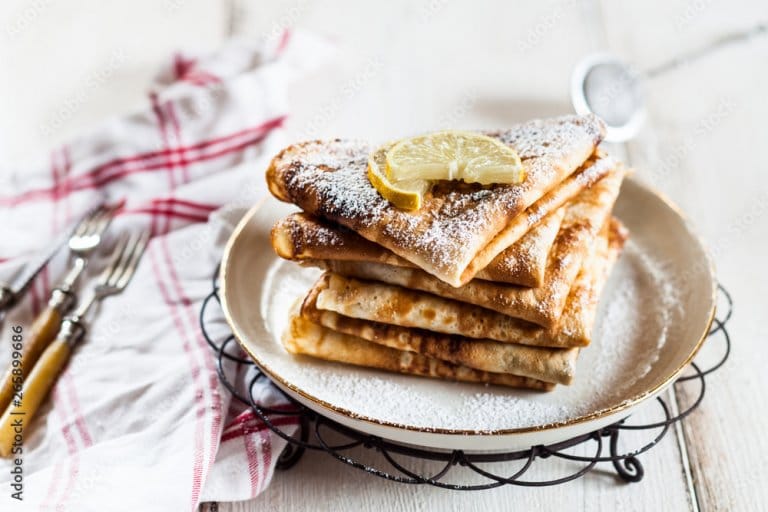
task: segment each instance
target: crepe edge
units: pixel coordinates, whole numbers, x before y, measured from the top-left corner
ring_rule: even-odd
[[[418,328],[409,328],[345,316],[329,310],[321,310],[316,307],[316,300],[325,280],[321,277],[305,298],[300,309],[300,314],[309,321],[338,332],[359,337],[368,341],[400,350],[419,353],[429,357],[483,371],[512,374],[558,384],[570,385],[574,376],[579,348],[557,348],[530,346],[440,333]],[[496,359],[499,351],[506,352],[503,358]]]
[[[334,331],[310,321],[300,315],[298,300],[292,311],[289,325],[282,338],[283,345],[287,351],[295,355],[306,355],[332,362],[372,368],[409,375],[464,382],[502,385],[508,387],[547,391],[554,389],[555,384],[535,379],[515,375],[486,372],[442,361],[411,352],[406,352],[367,341],[361,338]]]

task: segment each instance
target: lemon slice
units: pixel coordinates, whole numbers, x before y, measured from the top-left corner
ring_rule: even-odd
[[[368,177],[371,183],[383,197],[399,208],[409,210],[418,210],[421,206],[424,195],[429,188],[429,181],[418,179],[393,182],[389,180],[384,171],[386,164],[386,154],[393,144],[389,144],[378,149],[369,157],[368,166]]]
[[[443,131],[405,139],[394,144],[386,154],[386,172],[389,179],[394,182],[400,182],[406,180],[459,180],[483,184],[520,184],[525,178],[525,172],[518,154],[510,147],[496,139],[476,133],[457,131]]]

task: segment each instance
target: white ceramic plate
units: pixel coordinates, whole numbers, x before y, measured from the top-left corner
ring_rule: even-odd
[[[601,298],[592,344],[581,352],[573,385],[543,393],[399,375],[290,355],[279,342],[288,321],[288,311],[294,301],[304,296],[320,272],[277,258],[270,245],[269,232],[274,222],[294,209],[271,198],[252,209],[242,220],[227,244],[221,269],[222,297],[226,318],[243,348],[276,384],[301,403],[345,425],[398,442],[443,449],[490,451],[517,449],[558,442],[599,428],[628,415],[636,406],[662,392],[688,365],[706,336],[715,308],[715,282],[708,254],[676,208],[653,191],[630,179],[624,184],[614,212],[630,229],[630,239],[615,267]]]

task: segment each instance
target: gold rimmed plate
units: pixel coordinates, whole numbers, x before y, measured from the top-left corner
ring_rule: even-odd
[[[711,264],[705,249],[677,208],[652,190],[630,178],[624,184],[614,212],[630,230],[630,238],[602,294],[592,344],[581,352],[573,384],[545,393],[421,378],[353,367],[289,354],[280,343],[293,303],[303,297],[320,272],[278,258],[271,247],[269,233],[275,221],[296,209],[270,198],[250,210],[240,222],[227,244],[221,266],[221,298],[227,320],[243,349],[278,386],[301,403],[349,427],[398,442],[434,448],[479,451],[504,451],[557,442],[601,428],[630,414],[636,407],[665,390],[691,361],[706,336],[714,314],[716,285]]]

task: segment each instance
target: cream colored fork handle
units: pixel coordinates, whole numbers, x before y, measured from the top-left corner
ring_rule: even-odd
[[[36,412],[58,377],[69,358],[72,348],[66,340],[57,338],[44,352],[37,363],[24,381],[21,399],[8,407],[0,418],[0,456],[7,457],[14,456],[14,447],[23,445],[24,435]]]
[[[5,411],[11,402],[14,394],[14,377],[18,380],[20,376],[24,377],[30,373],[41,354],[56,336],[62,321],[62,314],[57,308],[49,306],[40,313],[33,323],[29,334],[24,336],[21,357],[17,360],[21,363],[14,368],[12,360],[0,381],[0,411]]]

